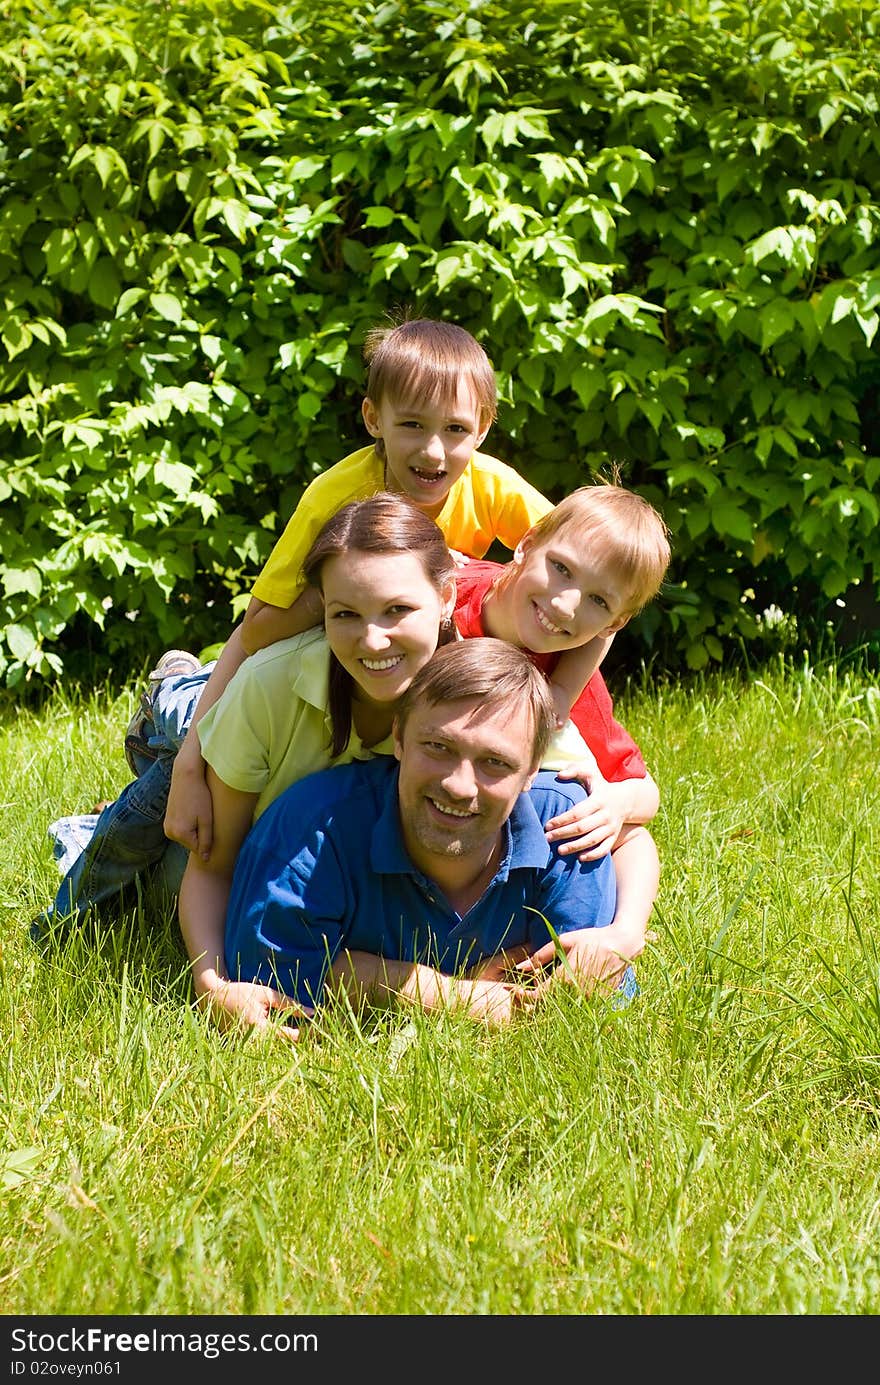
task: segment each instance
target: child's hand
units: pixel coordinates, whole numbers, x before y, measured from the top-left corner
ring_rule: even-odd
[[[545,992],[549,985],[564,982],[577,985],[584,993],[590,994],[598,987],[610,990],[619,983],[622,974],[631,959],[615,949],[614,928],[610,927],[581,929],[560,935],[558,939],[545,945],[519,964],[517,970],[525,978],[536,974],[540,979],[539,992]],[[542,969],[552,968],[547,975],[541,976]]]
[[[624,785],[606,781],[599,770],[594,758],[590,757],[590,761],[568,765],[558,772],[559,779],[578,779],[588,790],[589,797],[566,812],[545,823],[545,834],[549,843],[561,843],[558,849],[560,855],[579,853],[578,859],[583,862],[599,859],[613,849],[623,826],[629,801],[629,792]]]
[[[199,758],[191,768],[178,755],[172,773],[169,795],[163,826],[166,837],[181,844],[188,850],[197,854],[204,861],[208,861],[213,841],[213,800],[205,778],[203,761]]]

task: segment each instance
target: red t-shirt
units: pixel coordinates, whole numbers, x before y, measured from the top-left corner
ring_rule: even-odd
[[[613,703],[601,673],[597,670],[572,708],[571,718],[594,756],[605,779],[611,781],[646,777],[647,770],[638,746],[613,715]],[[455,622],[460,634],[465,638],[486,636],[482,616],[482,608],[487,591],[502,568],[501,564],[483,560],[470,560],[467,565],[456,570],[457,592]],[[560,657],[558,653],[542,654],[526,651],[534,663],[549,679]]]

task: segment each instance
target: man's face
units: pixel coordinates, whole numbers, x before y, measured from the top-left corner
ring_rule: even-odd
[[[531,784],[536,770],[532,763],[532,729],[530,708],[523,704],[512,714],[506,706],[486,710],[477,698],[413,708],[401,736],[395,730],[395,752],[400,762],[399,806],[405,844],[414,863],[430,877],[432,861],[486,857],[490,853],[520,793]]]

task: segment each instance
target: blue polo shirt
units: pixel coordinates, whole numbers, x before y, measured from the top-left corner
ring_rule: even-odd
[[[269,983],[303,1004],[319,1004],[324,977],[341,948],[430,965],[448,974],[471,967],[503,948],[527,942],[532,950],[551,940],[545,917],[557,933],[610,924],[616,907],[615,875],[610,857],[581,864],[574,855],[560,857],[545,839],[543,824],[585,797],[580,784],[557,781],[552,772],[539,773],[531,789],[520,796],[504,829],[503,859],[482,897],[460,918],[436,885],[413,865],[403,843],[398,807],[398,763],[392,756],[321,770],[290,786],[262,813],[242,845],[235,869],[226,922],[226,960],[231,978]]]

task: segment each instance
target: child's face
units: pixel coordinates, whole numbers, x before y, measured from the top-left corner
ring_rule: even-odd
[[[386,462],[386,484],[389,490],[405,494],[432,517],[439,511],[451,487],[462,475],[474,451],[482,442],[489,428],[481,425],[479,405],[472,390],[466,382],[459,382],[456,396],[437,402],[385,398],[377,407],[368,397],[363,404],[363,416],[368,432],[384,442]]]
[[[571,531],[564,528],[548,538],[534,541],[527,536],[518,547],[513,560],[513,574],[498,596],[506,623],[517,644],[536,653],[559,652],[584,645],[596,636],[612,635],[628,621],[631,594],[625,582],[602,560],[601,553],[587,543],[576,541]]]

